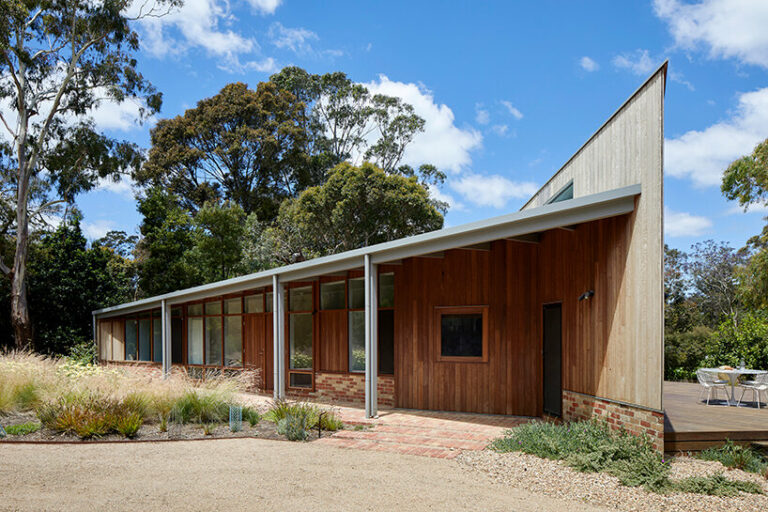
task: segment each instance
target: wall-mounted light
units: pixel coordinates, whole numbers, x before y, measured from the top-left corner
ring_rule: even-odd
[[[589,290],[585,292],[577,299],[580,301],[587,300],[594,296],[594,290]]]

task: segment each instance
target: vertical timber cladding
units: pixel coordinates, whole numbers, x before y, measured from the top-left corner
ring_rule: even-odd
[[[539,207],[571,181],[574,186],[574,198],[639,183],[642,189],[634,212],[626,220],[626,238],[612,227],[602,232],[590,232],[591,246],[585,240],[568,242],[567,238],[582,233],[581,228],[570,235],[559,233],[560,240],[544,239],[541,249],[549,265],[569,266],[572,262],[567,250],[577,250],[579,255],[598,249],[593,244],[603,244],[602,252],[592,253],[597,259],[614,265],[608,276],[597,264],[581,267],[581,273],[591,273],[594,283],[581,282],[583,290],[570,285],[566,278],[559,296],[551,295],[546,300],[564,300],[564,389],[640,405],[659,410],[662,406],[663,358],[663,105],[666,74],[666,63],[651,77],[523,208]],[[594,285],[595,293],[592,304],[576,304],[573,299]],[[625,248],[612,247],[611,235],[624,241]],[[591,314],[573,308],[592,308]],[[625,260],[620,266],[614,258]],[[579,271],[573,271],[570,276],[578,276]],[[611,298],[600,298],[606,292]]]
[[[536,416],[542,414],[540,317],[536,283],[538,259],[538,245],[507,241],[495,241],[488,250],[448,250],[439,258],[408,258],[395,275],[395,394],[397,407]],[[438,335],[434,312],[436,306],[473,306],[488,305],[488,362],[452,362],[438,361],[438,343],[434,342]]]

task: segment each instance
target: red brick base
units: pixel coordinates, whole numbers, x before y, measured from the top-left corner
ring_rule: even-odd
[[[315,372],[315,391],[305,391],[294,389],[288,389],[287,394],[292,397],[319,399],[331,402],[340,402],[354,404],[365,404],[365,375],[361,373],[327,373]],[[380,375],[378,379],[378,405],[388,407],[395,407],[394,376]]]
[[[646,435],[657,450],[664,451],[664,416],[662,412],[629,405],[575,392],[563,390],[563,419],[567,421],[575,421],[594,418],[606,420],[610,427],[616,430],[623,429],[634,435]]]

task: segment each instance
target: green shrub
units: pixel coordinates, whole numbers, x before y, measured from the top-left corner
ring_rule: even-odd
[[[299,352],[295,352],[291,357],[291,368],[302,369],[311,369],[313,364],[313,359],[311,355]]]
[[[171,412],[171,416],[172,420],[178,423],[219,423],[228,421],[229,415],[229,409],[231,402],[222,398],[214,393],[204,393],[191,390],[185,392],[176,402]]]
[[[97,348],[96,343],[92,340],[85,340],[87,341],[82,341],[70,347],[68,357],[71,360],[82,365],[96,364],[97,360]]]
[[[277,432],[281,435],[285,435],[288,440],[293,441],[305,441],[309,436],[307,420],[308,416],[293,416],[289,414],[277,422]]]
[[[490,447],[499,452],[519,451],[550,459],[563,460],[570,466],[580,471],[589,472],[606,472],[619,478],[622,484],[630,486],[642,486],[650,490],[660,491],[669,486],[669,469],[659,453],[654,450],[645,438],[637,437],[625,432],[617,432],[610,430],[607,424],[594,421],[586,421],[566,424],[558,424],[543,422],[532,422],[515,428],[506,432],[504,437],[494,440]]]
[[[120,416],[116,419],[115,428],[118,432],[127,438],[132,439],[135,437],[143,423],[143,416],[137,412],[131,412],[127,414]]]
[[[332,411],[326,411],[322,414],[320,422],[322,430],[335,431],[343,429],[343,424],[342,420],[335,415]],[[311,427],[316,428],[316,424]]]
[[[328,410],[325,411],[316,405],[306,402],[291,402],[284,400],[278,400],[273,402],[268,412],[264,415],[264,419],[277,423],[288,416],[304,418],[304,421],[308,429],[312,429],[317,428],[318,421],[322,421],[322,429],[333,431],[343,428],[343,423],[332,411]],[[321,420],[321,413],[324,413]]]
[[[763,494],[762,488],[758,484],[748,481],[737,481],[728,479],[722,475],[722,472],[717,474],[704,477],[689,477],[675,482],[674,487],[675,491],[718,496],[736,496],[741,492],[755,494]]]
[[[44,426],[54,431],[64,433],[73,434],[82,439],[88,439],[103,436],[114,432],[118,432],[129,437],[135,434],[143,420],[141,414],[134,410],[124,402],[110,399],[100,399],[92,396],[74,395],[67,395],[54,402],[41,405],[37,410],[38,417]]]
[[[41,428],[41,423],[29,422],[27,423],[12,425],[5,427],[6,433],[10,435],[14,435],[21,436],[36,432]]]
[[[122,403],[125,408],[132,413],[138,414],[143,419],[147,417],[149,409],[150,398],[143,394],[134,392],[127,395],[123,398]]]
[[[251,407],[245,406],[242,409],[242,417],[243,421],[247,421],[251,427],[255,427],[261,420],[261,416],[258,411]]]
[[[762,474],[768,470],[768,461],[751,447],[738,445],[729,440],[724,445],[707,449],[699,453],[697,457],[704,460],[717,461],[729,468],[733,468],[755,473]]]

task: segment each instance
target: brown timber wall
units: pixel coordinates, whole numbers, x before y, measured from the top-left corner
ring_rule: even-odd
[[[541,348],[539,304],[536,291],[537,245],[519,242],[497,241],[491,244],[490,250],[447,250],[441,258],[413,258],[405,260],[395,276],[395,397],[397,407],[535,416],[541,414]],[[439,348],[435,309],[441,306],[473,306],[488,305],[488,362],[438,362]]]

